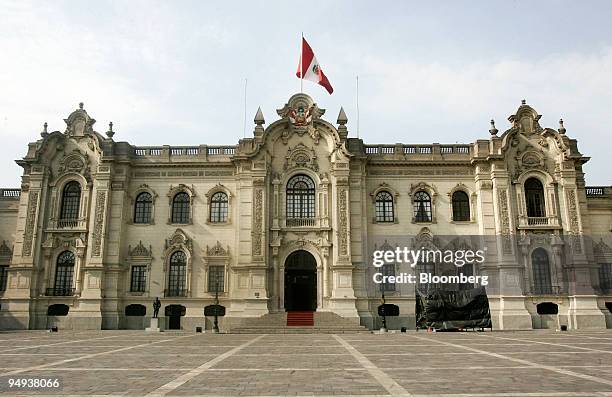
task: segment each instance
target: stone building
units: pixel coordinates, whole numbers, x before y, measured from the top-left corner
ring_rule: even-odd
[[[612,188],[585,186],[582,166],[590,159],[579,153],[576,140],[569,138],[561,121],[558,129],[542,128],[539,114],[524,101],[508,119],[511,126],[500,135],[491,121],[490,136],[470,144],[370,144],[348,136],[347,117],[342,108],[334,125],[323,118],[324,112],[305,94],[295,94],[278,112],[278,119],[266,127],[261,109],[255,114],[253,135],[232,146],[138,146],[115,140],[112,123],[104,136],[94,130],[94,121],[81,105],[65,119],[66,131],[43,132],[18,163],[24,170],[20,189],[0,189],[0,329],[43,329],[54,325],[76,329],[144,328],[148,326],[153,298],[159,295],[163,304],[161,314],[165,328],[211,327],[202,310],[217,298],[227,309],[221,329],[237,328],[261,317],[271,319],[287,310],[311,310],[372,328],[381,325],[376,313],[383,288],[388,302],[399,305],[401,315],[391,325],[414,327],[415,286],[385,285],[381,289],[371,283],[371,247],[392,246],[393,236],[403,236],[414,245],[471,246],[473,238],[488,239],[487,261],[469,270],[474,274],[488,275],[493,281],[487,288],[494,328],[517,329],[556,327],[564,324],[571,328],[611,328],[612,276]],[[383,269],[386,275],[404,270],[393,263]],[[431,264],[431,272],[439,272],[435,263]]]

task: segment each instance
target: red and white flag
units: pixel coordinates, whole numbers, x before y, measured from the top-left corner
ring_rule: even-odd
[[[300,78],[312,81],[324,87],[330,95],[331,93],[332,95],[333,89],[329,81],[323,72],[311,48],[305,39],[302,36],[302,53],[300,57],[300,61],[296,75],[299,79]]]

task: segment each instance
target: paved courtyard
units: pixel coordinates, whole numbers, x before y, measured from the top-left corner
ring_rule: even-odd
[[[253,396],[318,395],[496,396],[612,396],[612,331],[559,333],[544,331],[468,333],[347,334],[337,335],[224,335],[181,333],[148,334],[136,331],[99,331],[50,333],[30,331],[0,334],[0,395],[134,395],[138,396],[237,395]],[[59,379],[60,388],[9,388],[8,380],[25,379]]]

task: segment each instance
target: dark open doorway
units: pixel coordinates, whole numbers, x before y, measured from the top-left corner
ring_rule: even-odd
[[[185,316],[186,308],[181,305],[169,305],[165,307],[165,314],[168,319],[168,330],[181,330],[181,316]]]
[[[288,311],[315,311],[317,304],[317,280],[316,261],[312,254],[303,250],[298,250],[289,255],[285,262],[285,286],[284,297],[285,309]]]

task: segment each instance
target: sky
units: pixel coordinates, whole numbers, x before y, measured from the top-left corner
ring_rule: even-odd
[[[542,126],[556,128],[562,116],[569,137],[577,139],[581,153],[592,158],[585,166],[587,185],[612,185],[610,174],[612,90],[612,1],[536,1],[313,1],[299,3],[282,1],[54,1],[0,0],[0,187],[19,187],[22,170],[13,161],[26,155],[27,143],[39,139],[44,121],[50,131],[65,130],[64,120],[82,101],[98,132],[104,133],[112,120],[117,140],[139,145],[235,144],[245,135],[252,136],[254,115],[260,105],[268,125],[279,117],[275,114],[301,86],[295,72],[298,62],[301,31],[309,42],[335,90],[331,96],[321,87],[305,80],[304,89],[326,113],[323,117],[335,124],[341,105],[348,115],[349,136],[357,136],[356,79],[359,75],[359,135],[367,143],[467,143],[489,138],[489,120],[493,117],[500,132],[510,127],[507,117],[515,112],[523,98],[540,113]],[[244,129],[246,80],[246,122]]]

